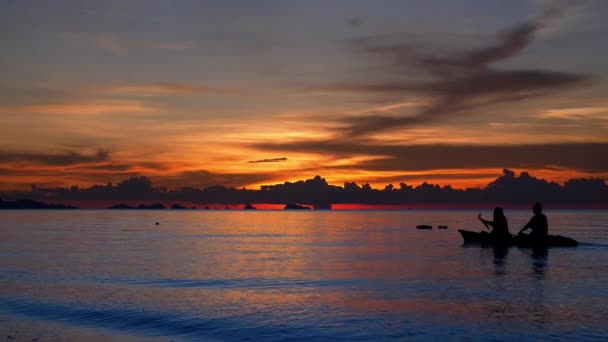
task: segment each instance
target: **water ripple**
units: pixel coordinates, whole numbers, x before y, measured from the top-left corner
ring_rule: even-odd
[[[296,324],[283,325],[266,322],[262,324],[258,323],[259,318],[246,315],[216,318],[212,317],[206,318],[189,314],[148,310],[143,308],[123,308],[81,305],[39,301],[17,298],[0,297],[0,310],[9,313],[30,318],[61,322],[83,327],[122,331],[134,335],[147,336],[178,337],[196,341],[207,340],[254,340],[277,341],[321,339],[325,340],[348,339],[362,338],[369,341],[374,335],[359,332],[354,335],[339,328],[345,326],[341,324],[336,329],[329,331],[321,327]]]

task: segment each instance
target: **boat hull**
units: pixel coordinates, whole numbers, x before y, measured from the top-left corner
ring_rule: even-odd
[[[489,245],[527,247],[574,247],[578,246],[578,242],[576,240],[566,237],[558,235],[549,235],[546,241],[540,243],[531,239],[528,235],[522,234],[498,241],[496,241],[488,232],[476,232],[464,230],[458,230],[462,237],[465,243],[473,243],[485,245]]]

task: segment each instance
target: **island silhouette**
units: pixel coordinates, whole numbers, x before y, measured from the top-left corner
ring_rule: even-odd
[[[17,207],[40,208],[49,209],[38,202],[19,202],[11,204],[7,201],[27,199],[31,201],[39,201],[61,203],[86,203],[86,201],[97,201],[114,202],[111,209],[185,209],[184,203],[199,205],[203,208],[219,205],[223,208],[253,209],[255,204],[263,203],[281,205],[286,209],[304,209],[297,206],[309,209],[330,209],[337,204],[394,205],[436,204],[446,206],[453,204],[488,204],[503,203],[527,205],[532,201],[540,201],[549,205],[555,205],[596,208],[608,206],[608,186],[603,179],[595,178],[571,179],[562,184],[535,177],[526,172],[516,175],[512,170],[504,169],[503,174],[482,188],[456,189],[449,185],[442,186],[425,182],[416,186],[400,183],[396,186],[390,184],[381,189],[374,189],[368,184],[360,185],[354,182],[345,182],[343,186],[331,185],[322,177],[316,176],[310,179],[271,185],[263,185],[258,190],[229,187],[218,185],[204,188],[188,187],[170,189],[154,186],[150,180],[144,176],[132,177],[115,185],[110,183],[82,188],[77,186],[49,188],[34,186],[28,191],[18,191],[0,192],[0,208],[9,209]],[[148,204],[132,205],[139,202]],[[54,205],[58,208],[64,208],[59,205]]]

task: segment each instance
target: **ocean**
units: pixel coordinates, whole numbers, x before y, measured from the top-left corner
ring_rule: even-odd
[[[0,331],[7,339],[49,341],[250,341],[507,340],[608,340],[608,211],[547,211],[551,234],[567,235],[582,243],[576,248],[552,248],[542,251],[514,247],[504,250],[464,245],[457,229],[484,230],[477,220],[478,211],[464,210],[321,211],[168,210],[134,211],[88,210],[64,211],[0,211]],[[506,210],[510,231],[516,233],[531,216],[530,210]],[[447,225],[447,230],[416,230],[418,224]],[[484,218],[491,219],[491,211],[484,210]]]

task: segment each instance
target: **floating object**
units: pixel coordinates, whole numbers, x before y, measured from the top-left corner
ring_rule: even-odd
[[[159,225],[159,222],[156,222],[155,225]]]
[[[547,240],[543,242],[533,241],[528,234],[521,234],[503,239],[499,241],[494,240],[493,236],[486,232],[476,232],[464,230],[457,230],[462,236],[465,243],[475,243],[483,245],[517,246],[518,247],[574,247],[578,246],[578,242],[571,238],[558,235],[548,235]]]
[[[432,229],[432,226],[430,225],[418,225],[417,224],[416,229],[427,230]]]
[[[446,225],[440,225],[439,224],[438,229],[448,229],[448,226]]]

